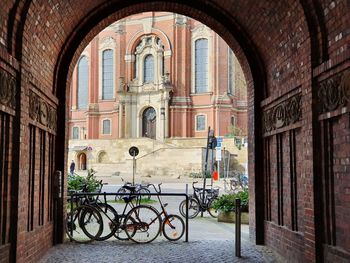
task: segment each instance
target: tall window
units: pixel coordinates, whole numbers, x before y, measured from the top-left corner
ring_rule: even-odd
[[[154,78],[154,59],[152,55],[147,55],[144,60],[144,82],[147,83],[153,82]]]
[[[233,51],[230,49],[229,48],[228,55],[228,89],[228,93],[234,95],[235,93],[235,64]]]
[[[89,75],[88,60],[86,56],[83,56],[80,60],[78,64],[78,82],[77,107],[79,109],[86,109],[88,104],[88,79]]]
[[[113,51],[110,49],[106,49],[108,50],[103,51],[102,56],[102,99],[112,99],[113,97]]]
[[[79,127],[73,127],[72,134],[73,139],[79,139]]]
[[[103,134],[111,134],[110,120],[103,120]]]
[[[195,92],[198,93],[208,92],[208,40],[206,39],[200,39],[195,41]]]
[[[196,118],[196,130],[199,131],[203,131],[205,130],[206,122],[205,124],[206,120],[206,119],[205,115],[197,115]]]

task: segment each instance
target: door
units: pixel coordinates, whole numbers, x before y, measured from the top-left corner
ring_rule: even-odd
[[[142,123],[142,135],[143,137],[147,137],[153,139],[157,138],[156,137],[156,113],[154,109],[155,108],[149,107],[143,112]]]

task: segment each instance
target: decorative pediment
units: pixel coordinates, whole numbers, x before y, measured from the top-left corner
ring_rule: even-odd
[[[115,39],[111,37],[106,37],[102,39],[101,39],[99,43],[99,47],[100,49],[111,48],[115,47],[116,43]]]
[[[136,48],[136,50],[135,54],[140,54],[147,48],[153,48],[157,51],[164,51],[164,45],[162,44],[160,39],[156,36],[152,35],[148,35],[141,38],[140,42]]]
[[[211,29],[204,25],[199,25],[201,26],[198,26],[191,30],[192,32],[192,37],[193,39],[203,37],[209,37],[211,34]]]

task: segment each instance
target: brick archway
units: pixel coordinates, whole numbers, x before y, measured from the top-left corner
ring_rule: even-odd
[[[225,40],[235,52],[242,66],[248,83],[249,105],[249,166],[251,194],[251,237],[254,242],[268,244],[289,259],[302,261],[345,260],[350,259],[350,240],[342,234],[350,225],[339,222],[336,218],[344,218],[344,222],[349,222],[350,208],[346,205],[347,191],[350,186],[348,160],[350,144],[348,115],[350,110],[348,91],[349,83],[350,53],[348,45],[349,39],[349,6],[347,0],[335,1],[288,0],[284,1],[224,1],[220,0],[168,1],[125,1],[121,0],[105,1],[44,1],[21,0],[15,1],[4,1],[0,11],[0,53],[1,92],[0,100],[4,131],[1,135],[5,158],[0,159],[3,174],[9,178],[1,193],[1,221],[0,258],[15,260],[19,262],[34,262],[52,243],[53,231],[59,243],[61,226],[59,219],[61,214],[43,213],[46,203],[49,211],[63,212],[62,203],[53,201],[55,189],[52,176],[54,170],[66,170],[67,128],[63,129],[68,112],[66,104],[73,67],[85,45],[103,28],[113,21],[135,13],[149,11],[169,11],[191,16],[212,28]],[[38,236],[43,237],[42,242],[34,242]],[[35,184],[36,175],[41,183]]]

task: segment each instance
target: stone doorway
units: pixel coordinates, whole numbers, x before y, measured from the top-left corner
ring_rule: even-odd
[[[87,163],[86,159],[87,161],[86,154],[84,153],[80,153],[78,156],[78,170],[86,170],[87,168]]]
[[[157,138],[156,137],[156,112],[154,108],[153,107],[149,107],[143,112],[142,119],[142,135],[143,137],[147,137],[153,139]]]

